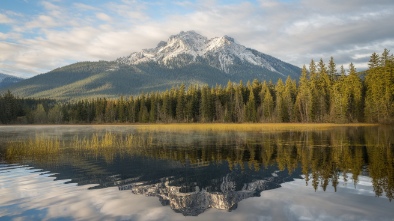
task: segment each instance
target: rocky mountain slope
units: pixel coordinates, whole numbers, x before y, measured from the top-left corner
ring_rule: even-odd
[[[118,58],[117,62],[132,65],[149,62],[154,62],[169,68],[174,69],[186,66],[195,63],[207,64],[212,67],[216,68],[228,74],[235,74],[238,68],[242,68],[242,66],[248,66],[265,69],[268,74],[270,71],[273,76],[278,75],[278,77],[286,77],[289,75],[293,77],[298,76],[299,72],[298,68],[281,61],[268,55],[259,52],[236,43],[233,38],[226,36],[209,39],[193,31],[179,33],[170,37],[167,42],[160,42],[156,48],[149,49],[145,49],[140,52],[135,52],[126,57]]]

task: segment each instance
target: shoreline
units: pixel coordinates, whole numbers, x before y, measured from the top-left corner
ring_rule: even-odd
[[[284,130],[289,131],[303,130],[301,131],[310,130],[319,130],[352,127],[372,127],[387,126],[382,124],[360,123],[339,124],[331,123],[148,123],[144,124],[138,123],[133,124],[119,123],[109,123],[107,124],[38,124],[4,125],[0,125],[0,128],[9,128],[13,127],[16,129],[18,127],[22,128],[37,127],[91,127],[95,128],[106,127],[135,127],[140,130],[174,131],[202,131],[206,130],[225,131],[282,131]]]

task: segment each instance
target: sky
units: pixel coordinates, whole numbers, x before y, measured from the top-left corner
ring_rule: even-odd
[[[317,61],[321,58],[327,63],[332,55],[337,65],[347,68],[351,62],[360,70],[366,69],[370,55],[374,52],[381,54],[385,48],[394,51],[394,0],[249,0],[162,0],[158,1],[118,0],[0,0],[0,73],[27,78],[70,64],[80,61],[114,60],[145,48],[153,48],[160,42],[181,31],[193,30],[209,38],[227,35],[233,37],[237,43],[270,55],[300,67],[313,59]]]

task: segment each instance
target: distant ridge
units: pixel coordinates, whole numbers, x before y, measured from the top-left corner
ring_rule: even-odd
[[[3,90],[9,89],[20,97],[51,98],[62,100],[97,97],[118,97],[122,95],[135,95],[143,92],[162,91],[181,84],[189,85],[191,84],[226,85],[228,81],[238,82],[242,79],[245,83],[254,79],[276,81],[280,78],[285,79],[289,76],[296,80],[300,75],[300,68],[258,51],[238,44],[233,38],[226,36],[209,39],[193,31],[186,31],[169,37],[167,41],[158,43],[157,47],[150,49],[145,49],[139,52],[134,52],[127,56],[119,58],[113,61],[81,62],[62,67],[17,83]]]
[[[14,76],[1,73],[0,74],[0,91],[3,87],[4,88],[8,87],[23,80],[23,78],[16,77]]]

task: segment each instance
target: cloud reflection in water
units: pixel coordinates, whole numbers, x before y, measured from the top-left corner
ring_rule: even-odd
[[[181,214],[175,213],[167,206],[162,206],[156,197],[146,197],[142,195],[135,195],[128,191],[119,191],[117,187],[88,190],[92,185],[77,186],[73,183],[64,184],[68,180],[58,180],[54,181],[53,174],[21,166],[3,167],[0,173],[0,216],[4,219],[33,220],[61,219],[72,220],[183,220],[196,219],[196,217],[186,217]],[[329,188],[325,191],[320,190],[312,191],[310,186],[305,186],[305,181],[301,179],[282,184],[281,188],[263,191],[260,197],[249,198],[240,202],[237,209],[231,212],[221,210],[211,209],[197,217],[202,220],[353,220],[392,220],[393,214],[393,204],[388,202],[384,197],[378,198],[374,196],[370,177],[360,176],[360,181],[357,188],[346,186],[341,179],[336,193],[333,188]]]

